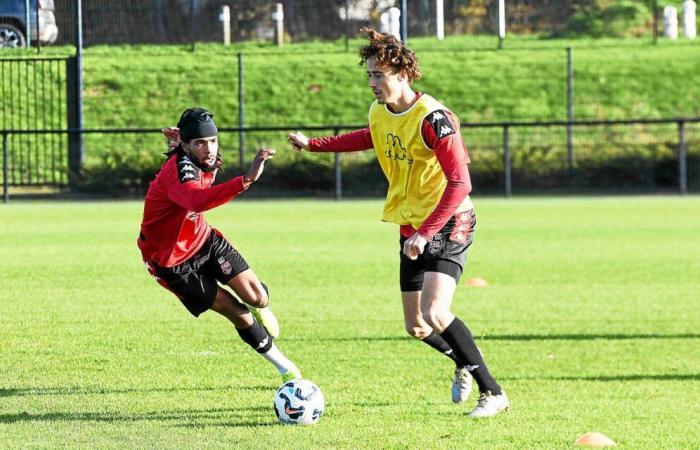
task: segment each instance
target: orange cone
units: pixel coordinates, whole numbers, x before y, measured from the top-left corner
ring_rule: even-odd
[[[576,444],[585,446],[594,447],[611,447],[617,444],[612,440],[606,436],[598,432],[587,432],[578,438],[575,442]]]
[[[469,286],[474,287],[484,287],[488,286],[488,285],[487,281],[482,278],[477,277],[473,277],[466,280],[466,284]]]

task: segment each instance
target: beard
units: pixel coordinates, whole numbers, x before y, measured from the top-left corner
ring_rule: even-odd
[[[212,164],[208,163],[206,159],[201,160],[196,160],[191,157],[193,161],[203,172],[210,173],[215,171],[223,166],[223,162],[220,150],[217,150],[216,158]]]

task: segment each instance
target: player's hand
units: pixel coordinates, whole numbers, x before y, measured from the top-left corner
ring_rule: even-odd
[[[249,170],[245,176],[243,180],[246,186],[258,180],[262,173],[264,169],[264,165],[267,160],[273,158],[276,151],[274,149],[266,148],[261,148],[257,153],[253,161]]]
[[[168,141],[168,148],[174,148],[180,145],[182,141],[180,137],[179,128],[173,127],[169,127],[165,128],[162,128],[161,131]]]
[[[301,151],[302,149],[309,150],[309,139],[302,133],[297,132],[295,133],[290,133],[288,136],[288,141],[294,150]]]
[[[419,255],[423,253],[424,249],[428,242],[420,233],[416,232],[404,242],[403,248],[403,252],[408,258],[412,260],[416,260]]]

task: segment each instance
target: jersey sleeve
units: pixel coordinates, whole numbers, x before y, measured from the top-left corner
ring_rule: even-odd
[[[312,152],[347,152],[367,150],[373,148],[373,144],[369,127],[334,136],[329,136],[317,138],[311,138],[309,141],[309,150]]]
[[[176,171],[172,171],[172,176],[168,177],[168,181],[166,191],[169,199],[179,206],[190,211],[197,212],[203,212],[209,210],[225,203],[234,198],[242,192],[246,190],[243,180],[243,176],[238,176],[218,185],[210,187],[202,187],[198,177],[190,180],[183,180]]]
[[[447,180],[447,185],[438,204],[418,230],[419,233],[429,240],[440,230],[455,213],[457,209],[471,191],[471,184],[468,166],[470,159],[461,137],[459,123],[457,119],[450,111],[434,111],[424,119],[421,130],[423,139],[427,146],[433,150]]]

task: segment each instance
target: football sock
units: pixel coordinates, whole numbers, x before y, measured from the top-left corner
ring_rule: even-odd
[[[432,331],[430,335],[420,340],[428,345],[448,357],[454,361],[456,365],[460,366],[461,365],[449,344],[439,335],[433,331]]]
[[[267,331],[255,320],[253,325],[245,329],[237,329],[237,331],[243,341],[245,342],[272,364],[273,364],[280,374],[284,374],[290,371],[298,373],[299,371],[295,364],[285,357],[282,353],[272,342],[272,340]]]
[[[255,320],[250,327],[243,329],[237,329],[237,331],[243,341],[249,345],[257,352],[263,354],[269,351],[272,346],[272,340],[267,331]]]
[[[262,353],[262,356],[275,366],[279,373],[283,375],[288,372],[294,372],[298,373],[299,371],[295,364],[284,356],[281,351],[277,348],[275,344],[273,343],[270,349],[266,353]]]
[[[485,392],[489,391],[496,396],[502,393],[501,389],[489,372],[487,367],[470,331],[466,326],[459,318],[455,317],[451,324],[440,334],[453,350],[459,360],[465,362],[469,371],[478,384],[480,392]]]

